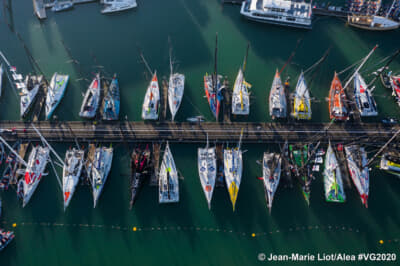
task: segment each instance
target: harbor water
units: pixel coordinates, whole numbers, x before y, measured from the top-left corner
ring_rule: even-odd
[[[212,265],[254,265],[268,263],[259,261],[258,254],[325,253],[340,253],[353,254],[373,252],[398,252],[400,233],[400,180],[371,166],[369,209],[364,208],[354,187],[346,191],[347,202],[343,204],[325,203],[322,176],[318,174],[312,185],[310,208],[306,204],[296,180],[291,187],[283,182],[276,193],[271,216],[268,212],[262,182],[256,178],[262,175],[261,166],[255,162],[262,159],[263,151],[279,149],[274,145],[244,145],[244,172],[234,214],[226,188],[215,188],[210,212],[201,187],[197,169],[197,145],[183,144],[170,144],[180,174],[180,203],[158,205],[158,187],[145,186],[133,208],[129,212],[129,165],[132,146],[126,143],[114,145],[114,158],[110,175],[97,207],[93,209],[92,197],[88,186],[79,186],[67,210],[63,212],[62,193],[50,166],[29,204],[23,209],[17,200],[14,189],[1,193],[3,204],[3,216],[0,221],[0,227],[15,231],[16,238],[0,255],[0,265]],[[252,85],[250,115],[246,118],[231,117],[235,121],[257,121],[270,122],[267,100],[275,71],[283,66],[299,42],[299,46],[293,59],[282,73],[282,78],[290,77],[290,88],[292,93],[300,71],[308,69],[331,47],[328,58],[319,68],[306,74],[312,97],[312,122],[329,122],[327,97],[334,71],[339,72],[361,59],[378,43],[379,47],[361,71],[368,84],[379,62],[399,48],[400,39],[398,31],[384,32],[368,32],[348,27],[343,20],[316,16],[312,30],[301,30],[251,22],[241,17],[237,5],[221,5],[221,0],[162,0],[138,1],[138,8],[118,14],[101,15],[99,3],[77,5],[70,11],[59,13],[47,12],[47,19],[41,22],[34,16],[31,1],[13,0],[10,9],[1,9],[0,38],[0,49],[19,72],[26,74],[33,70],[24,48],[17,35],[21,36],[46,77],[50,79],[54,72],[70,74],[70,81],[64,98],[54,113],[57,120],[80,120],[78,115],[84,92],[97,71],[110,78],[117,72],[121,91],[121,119],[140,121],[142,103],[150,77],[140,59],[138,51],[142,51],[152,70],[156,70],[160,80],[169,75],[168,36],[171,40],[176,70],[186,76],[184,99],[175,119],[184,122],[188,116],[202,115],[210,122],[213,117],[204,95],[203,75],[214,71],[215,35],[218,31],[218,72],[233,84],[249,41],[250,49],[245,75],[248,82]],[[380,116],[366,121],[376,121],[389,116],[399,118],[400,110],[388,90],[377,79],[374,93]],[[19,103],[16,93],[7,81],[0,100],[0,120],[19,120]],[[67,148],[73,144],[53,144],[63,158]],[[400,71],[400,62],[397,58],[390,66],[396,72]],[[340,75],[342,82],[352,73],[347,72]],[[342,265],[344,262],[332,262],[328,265]],[[237,143],[238,139],[232,139],[231,146]],[[342,6],[345,1],[333,1]],[[73,64],[70,55],[79,63]]]

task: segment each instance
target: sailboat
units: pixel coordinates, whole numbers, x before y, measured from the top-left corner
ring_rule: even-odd
[[[400,107],[400,75],[390,75],[389,77],[390,85],[392,89],[392,95],[394,96],[397,103]]]
[[[358,111],[359,111],[361,116],[376,116],[378,115],[377,108],[376,104],[371,92],[367,86],[364,80],[358,72],[357,71],[354,77],[354,94],[357,107]]]
[[[104,98],[103,110],[103,114],[102,116],[103,120],[118,120],[120,109],[120,96],[118,79],[117,78],[115,73],[110,84],[107,92]]]
[[[271,214],[272,205],[275,193],[278,187],[280,181],[281,171],[282,160],[281,155],[274,153],[269,153],[265,152],[263,156],[263,180],[266,200],[269,211]]]
[[[241,141],[243,130],[242,131],[238,145],[234,148],[228,148],[224,149],[224,173],[226,184],[230,198],[232,203],[233,211],[235,211],[235,207],[239,190],[242,177],[243,167],[242,154],[241,145]]]
[[[351,26],[366,30],[381,31],[393,30],[399,28],[400,23],[389,18],[389,16],[395,4],[396,0],[394,0],[391,7],[385,16],[378,16],[377,14],[380,8],[381,4],[381,0],[377,0],[377,6],[373,10],[373,14],[368,13],[366,14],[354,14],[348,15],[348,24]],[[368,1],[367,4],[369,4],[373,1]]]
[[[92,187],[92,191],[94,203],[94,209],[96,206],[103,189],[110,171],[112,163],[113,155],[113,147],[106,148],[108,147],[98,147],[95,151],[94,158],[93,162],[89,166],[90,179]]]
[[[99,105],[100,99],[101,82],[99,73],[96,74],[96,75],[89,86],[84,98],[79,115],[80,117],[85,118],[94,118],[96,114]]]
[[[156,72],[154,72],[152,79],[147,89],[144,100],[142,108],[142,119],[145,120],[157,120],[159,115],[159,110],[160,94],[158,81]]]
[[[0,179],[0,189],[3,190],[7,190],[11,181],[12,180],[16,177],[17,167],[18,167],[18,163],[16,155],[12,152],[10,152],[7,157],[5,161],[6,165],[7,164],[5,169],[2,174],[2,176]],[[18,153],[19,151],[21,142],[19,141],[18,141],[13,144],[12,149]]]
[[[207,200],[209,210],[211,207],[211,201],[215,185],[217,170],[216,151],[216,147],[209,147],[208,138],[207,139],[207,144],[205,148],[198,148],[198,169],[200,180],[205,196]]]
[[[118,12],[130,9],[137,7],[137,3],[136,0],[103,0],[103,3],[105,6],[101,11],[102,14],[117,12]]]
[[[63,186],[64,210],[64,212],[69,205],[72,198],[81,175],[84,162],[84,150],[74,148],[67,150],[64,163],[63,176],[62,180]]]
[[[49,147],[44,147],[39,145],[32,148],[29,158],[27,162],[27,167],[25,171],[24,178],[20,179],[19,187],[20,185],[23,191],[20,191],[20,195],[22,195],[23,207],[27,205],[35,191],[44,174],[45,169],[50,157],[50,151]]]
[[[239,69],[234,85],[232,97],[232,113],[236,115],[248,115],[250,111],[250,99],[249,94],[250,96],[248,89],[251,88],[251,84],[250,84],[245,81],[244,74],[247,58],[249,46],[248,44],[246,54],[242,65]]]
[[[0,98],[2,94],[3,81],[3,77],[4,71],[3,64],[0,64]]]
[[[343,187],[343,182],[341,173],[340,168],[333,149],[330,142],[329,143],[325,158],[324,173],[323,171],[324,181],[325,197],[326,201],[331,202],[338,202],[343,203],[346,199],[345,193]]]
[[[172,55],[172,49],[170,46],[170,56],[169,54],[170,62],[170,74],[168,86],[168,99],[169,109],[171,113],[171,120],[174,121],[174,119],[179,108],[181,104],[184,92],[185,78],[186,77],[182,74],[173,72]]]
[[[341,121],[348,120],[349,116],[347,100],[346,95],[339,78],[336,72],[335,72],[333,80],[332,80],[330,89],[329,94],[329,107],[330,119],[340,120]]]
[[[367,164],[367,155],[364,148],[357,145],[350,145],[345,147],[345,149],[347,164],[351,178],[354,184],[357,189],[361,199],[362,203],[368,208],[369,184],[369,170]]]
[[[396,151],[389,151],[385,153],[384,153],[381,159],[379,167],[380,169],[385,171],[391,174],[395,175],[400,178],[400,153]]]
[[[298,79],[298,81],[296,87],[294,98],[294,106],[292,116],[297,119],[305,119],[310,120],[312,115],[311,108],[311,101],[309,91],[306,84],[303,71],[302,71]]]
[[[72,9],[74,4],[72,1],[64,1],[60,2],[57,0],[55,0],[54,3],[53,7],[50,9],[54,12],[59,12],[67,10]]]
[[[14,232],[12,231],[5,231],[2,229],[0,229],[0,251],[1,251],[6,248],[9,244],[15,237]],[[1,204],[1,200],[0,202]]]
[[[131,210],[136,200],[145,180],[149,174],[148,170],[151,162],[151,152],[148,144],[144,150],[139,147],[141,146],[135,148],[132,153],[131,158],[131,172],[130,185],[131,193],[130,208]]]
[[[219,116],[220,108],[222,99],[221,86],[221,82],[222,76],[218,75],[217,70],[217,39],[218,35],[217,34],[216,39],[215,58],[214,73],[210,76],[207,72],[204,78],[204,87],[206,96],[211,110],[213,114],[217,121]]]
[[[169,147],[169,143],[167,142],[162,161],[160,168],[159,177],[159,203],[170,203],[179,202],[179,180],[177,171],[173,157],[171,151]]]
[[[46,118],[48,121],[51,117],[54,111],[64,96],[66,88],[68,83],[69,77],[69,75],[61,75],[57,73],[54,73],[47,91],[46,104],[46,109],[45,107],[46,114]]]
[[[278,70],[276,70],[276,71],[270,92],[269,97],[269,112],[272,119],[279,118],[286,118],[287,114],[287,106],[285,89],[282,83]]]
[[[289,155],[290,167],[294,176],[294,177],[298,179],[302,190],[302,193],[308,206],[310,203],[310,197],[312,177],[311,173],[310,158],[310,145],[289,145]]]
[[[20,97],[20,114],[21,118],[25,117],[29,111],[35,100],[42,82],[43,76],[35,76],[27,75],[24,80],[22,75],[17,72],[17,67],[11,66],[9,62],[2,52],[0,52],[0,55],[3,59],[10,71],[11,75],[10,81],[13,80],[12,85],[14,85],[19,93]]]

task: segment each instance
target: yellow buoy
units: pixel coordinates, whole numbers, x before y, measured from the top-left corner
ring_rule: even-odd
[[[255,233],[252,233],[252,237],[255,237],[256,236]]]
[[[137,228],[135,227],[133,227],[133,231],[137,231]]]
[[[379,243],[382,244],[385,242],[382,240],[380,240]]]
[[[13,228],[17,227],[17,224],[15,223],[14,222],[12,226]]]

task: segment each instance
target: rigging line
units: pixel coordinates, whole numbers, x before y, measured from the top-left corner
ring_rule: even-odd
[[[74,58],[73,56],[70,48],[66,46],[65,42],[63,40],[59,41],[61,42],[63,46],[75,67],[77,67],[78,72],[81,78],[80,80],[84,80],[86,78],[82,78],[85,76],[82,66],[79,61]],[[82,87],[79,88],[82,90]]]
[[[315,63],[302,73],[306,74],[309,70],[310,71],[314,68],[318,67],[327,57],[332,47],[331,45],[326,51],[322,57]]]
[[[360,73],[364,73],[369,72],[375,69],[376,67],[377,66],[389,59],[391,59],[389,58],[393,56],[394,55],[390,55],[386,57],[381,60],[370,67],[362,71],[360,71]]]
[[[49,155],[49,159],[47,160],[49,160],[52,167],[53,171],[56,176],[58,183],[62,191],[62,189],[63,189],[60,178],[59,177],[54,164],[53,161]]]
[[[279,76],[282,72],[291,61],[295,55],[298,48],[303,39],[303,36],[301,36],[297,41],[296,47],[295,48],[284,65],[279,72]]]
[[[363,58],[359,60],[353,64],[349,66],[343,70],[339,72],[336,73],[339,75],[340,75],[344,73],[345,72],[346,72],[357,65],[362,62],[364,58]]]
[[[189,100],[189,102],[201,116],[205,117],[204,115],[200,110],[190,99],[191,98],[187,96],[187,93],[184,98],[183,96],[183,99],[186,99],[188,102]]]
[[[15,85],[13,80],[12,80],[8,71],[9,71],[10,66],[9,64],[6,70],[5,68],[5,72],[7,76],[7,80],[8,79],[11,86],[13,90],[12,89],[13,93],[17,99],[17,100],[19,99],[18,94],[17,95],[18,90]],[[2,55],[1,51],[0,54]]]
[[[396,138],[399,133],[400,135],[400,129],[384,144],[386,145],[383,145],[375,155],[369,160],[365,166],[367,166],[372,163],[375,159],[389,144]]]
[[[151,75],[153,76],[153,72],[150,67],[146,60],[145,59],[143,55],[143,53],[140,48],[138,48],[140,56],[142,60],[142,62],[145,66]]]

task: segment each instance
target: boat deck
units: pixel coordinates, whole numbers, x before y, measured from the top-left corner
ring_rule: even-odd
[[[159,160],[160,160],[161,144],[158,142],[154,142],[152,145],[152,167],[151,167],[153,170],[150,176],[150,186],[158,186],[159,166],[160,165]]]

